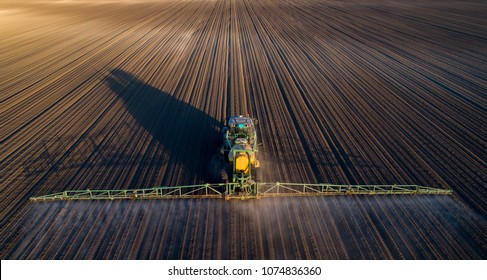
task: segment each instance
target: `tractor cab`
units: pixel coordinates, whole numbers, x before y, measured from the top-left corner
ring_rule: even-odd
[[[228,119],[226,123],[227,124],[222,132],[224,133],[225,151],[229,151],[238,141],[242,141],[244,138],[253,150],[256,140],[256,133],[254,125],[254,121],[252,118],[239,115],[241,116],[233,116]]]

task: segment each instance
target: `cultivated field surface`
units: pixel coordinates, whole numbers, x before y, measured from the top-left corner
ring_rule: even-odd
[[[487,1],[477,0],[211,0],[109,1],[0,0],[0,259],[487,259]],[[144,188],[217,182],[208,172],[211,158],[221,143],[222,119],[235,114],[247,114],[258,119],[259,152],[265,181],[347,184],[412,184],[453,189],[453,196],[374,196],[275,198],[250,201],[197,200],[105,201],[30,203],[29,197],[67,190]]]

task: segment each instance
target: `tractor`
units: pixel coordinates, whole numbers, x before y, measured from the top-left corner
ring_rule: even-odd
[[[247,116],[231,116],[226,120],[223,130],[223,144],[212,160],[215,164],[215,171],[220,170],[219,177],[223,182],[219,183],[181,186],[165,186],[140,189],[104,190],[71,190],[29,198],[33,201],[82,200],[146,199],[202,198],[247,199],[269,197],[348,195],[379,195],[402,194],[406,195],[429,194],[440,195],[451,194],[453,190],[413,185],[341,185],[325,183],[303,183],[261,182],[261,172],[259,160],[257,160],[257,137],[255,126],[258,121]]]
[[[220,175],[223,182],[237,183],[238,190],[232,190],[235,192],[253,193],[252,187],[255,182],[260,182],[262,178],[259,160],[256,155],[257,151],[257,136],[255,126],[258,121],[247,116],[240,115],[229,117],[225,122],[225,126],[223,129],[223,156],[225,161],[229,163],[221,169]]]

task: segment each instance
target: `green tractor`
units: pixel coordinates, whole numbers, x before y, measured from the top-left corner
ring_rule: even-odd
[[[261,173],[260,164],[256,156],[257,137],[255,127],[257,120],[241,115],[229,117],[226,121],[226,125],[223,130],[224,142],[223,146],[224,160],[231,164],[231,169],[228,165],[221,170],[221,179],[226,182],[238,183],[237,188],[241,190],[231,190],[230,192],[236,193],[241,192],[250,193],[254,192],[255,182],[260,182],[262,178]]]

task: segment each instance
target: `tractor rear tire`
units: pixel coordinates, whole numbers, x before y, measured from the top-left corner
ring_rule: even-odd
[[[253,179],[257,182],[261,182],[262,180],[262,171],[260,167],[256,167],[255,169],[254,167],[254,171],[255,179]]]
[[[228,178],[229,178],[227,169],[226,168],[222,168],[220,171],[220,177],[223,182],[228,182]]]

